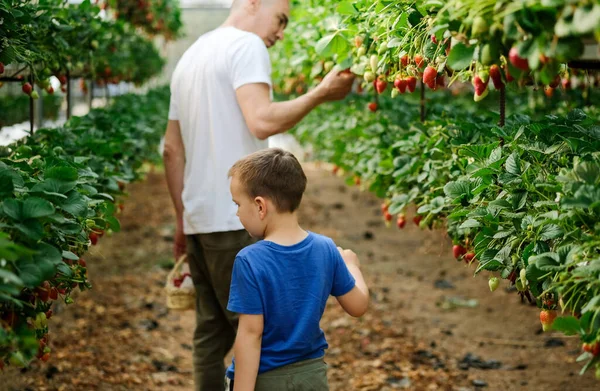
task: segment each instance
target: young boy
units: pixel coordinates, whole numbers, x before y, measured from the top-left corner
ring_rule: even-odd
[[[234,361],[227,371],[230,391],[315,391],[328,390],[327,367],[323,360],[325,348],[329,348],[319,324],[329,296],[333,295],[348,314],[359,318],[366,312],[369,300],[369,292],[359,267],[359,260],[354,252],[337,247],[330,238],[306,231],[299,226],[297,213],[306,185],[307,179],[297,159],[290,153],[278,148],[271,148],[251,154],[235,163],[229,172],[231,194],[238,207],[237,216],[250,235],[261,240],[241,250],[234,261],[228,310],[240,314],[237,335],[234,347]]]

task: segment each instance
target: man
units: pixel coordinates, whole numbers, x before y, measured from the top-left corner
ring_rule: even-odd
[[[233,345],[238,321],[237,316],[226,310],[233,264],[236,254],[253,241],[239,221],[229,188],[228,170],[240,158],[267,147],[266,138],[289,130],[314,108],[324,102],[343,99],[350,91],[354,79],[352,75],[335,71],[327,75],[315,89],[296,99],[285,102],[271,102],[271,66],[267,49],[282,39],[289,17],[289,0],[235,0],[228,18],[222,26],[201,36],[182,56],[172,76],[170,110],[163,155],[168,186],[176,211],[176,228],[174,250],[176,259],[186,252],[197,295],[196,312],[197,322],[194,337],[194,373],[195,389],[199,391],[223,390],[224,381],[224,358]]]

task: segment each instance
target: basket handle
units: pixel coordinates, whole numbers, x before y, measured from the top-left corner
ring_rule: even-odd
[[[172,281],[176,272],[181,268],[182,264],[186,261],[187,257],[187,254],[183,254],[176,263],[171,271],[169,272],[167,281]]]

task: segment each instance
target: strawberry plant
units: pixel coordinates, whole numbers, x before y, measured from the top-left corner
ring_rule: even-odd
[[[93,241],[99,240],[104,231],[118,232],[120,228],[117,205],[124,194],[123,184],[140,179],[142,163],[159,159],[157,148],[166,123],[167,114],[168,88],[152,91],[146,96],[127,95],[118,97],[109,109],[96,109],[84,117],[74,117],[61,128],[41,129],[31,136],[0,150],[0,228],[0,362],[23,367],[34,357],[44,360],[49,360],[48,325],[53,301],[61,300],[68,304],[74,303],[70,293],[77,288],[82,290],[91,288],[87,275],[87,263],[82,258]]]

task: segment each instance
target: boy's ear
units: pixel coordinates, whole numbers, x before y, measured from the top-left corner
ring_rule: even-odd
[[[259,196],[255,198],[255,203],[258,209],[260,219],[261,218],[262,219],[266,217],[267,209],[267,203],[265,198]]]

